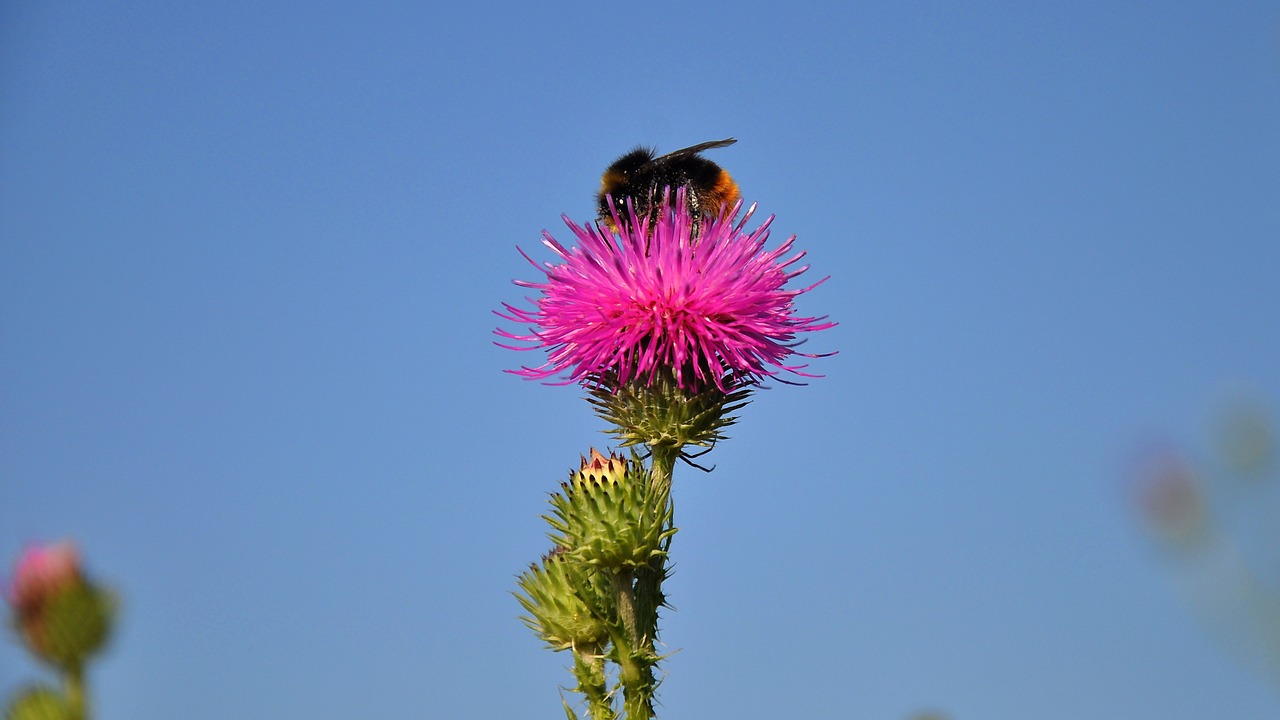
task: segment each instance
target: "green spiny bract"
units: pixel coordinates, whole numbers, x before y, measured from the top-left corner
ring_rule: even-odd
[[[697,392],[680,387],[671,373],[657,373],[650,382],[637,380],[620,387],[606,376],[589,389],[589,400],[598,415],[612,426],[607,432],[617,438],[623,447],[645,444],[651,449],[670,447],[681,449],[687,446],[710,447],[725,437],[723,430],[737,421],[731,414],[745,406],[754,387],[754,383],[726,378],[726,392],[713,385]]]
[[[609,638],[610,590],[607,580],[561,551],[554,551],[544,558],[541,566],[533,565],[519,578],[518,585],[523,594],[517,592],[515,596],[530,616],[520,619],[554,650],[577,649],[601,649]]]
[[[655,557],[664,553],[664,542],[674,534],[669,485],[652,482],[649,473],[638,460],[612,454],[607,458],[593,448],[590,460],[583,458],[581,465],[551,498],[553,513],[544,517],[554,530],[550,535],[553,542],[565,549],[565,553],[589,565],[612,569],[644,567]]]

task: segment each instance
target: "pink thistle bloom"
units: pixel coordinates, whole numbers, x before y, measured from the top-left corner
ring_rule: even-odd
[[[547,277],[543,282],[514,281],[519,286],[541,292],[530,310],[504,303],[502,318],[530,326],[530,334],[514,334],[498,328],[494,333],[528,346],[498,345],[517,350],[547,349],[548,357],[543,365],[507,371],[529,379],[562,378],[561,383],[600,383],[605,376],[620,386],[637,380],[651,384],[661,371],[670,371],[680,386],[695,392],[714,385],[721,390],[785,373],[812,378],[791,356],[817,357],[796,352],[797,335],[835,326],[824,317],[797,317],[793,300],[826,280],[798,290],[784,287],[809,267],[792,268],[806,253],[791,254],[794,236],[773,250],[765,250],[772,215],[753,232],[743,231],[754,206],[735,224],[742,203],[721,219],[702,219],[700,229],[691,216],[680,189],[673,203],[668,196],[655,223],[638,217],[628,203],[629,222],[615,222],[618,232],[605,232],[598,223],[586,229],[563,217],[579,244],[567,249],[544,230],[542,243],[559,257],[559,263],[538,263],[524,256]]]
[[[36,612],[51,598],[64,589],[81,581],[80,558],[72,542],[64,541],[53,545],[31,547],[22,554],[17,563],[8,600],[21,615]]]

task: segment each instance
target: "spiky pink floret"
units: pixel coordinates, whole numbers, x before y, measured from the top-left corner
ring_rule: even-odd
[[[742,229],[754,210],[754,206],[737,222],[738,208],[723,218],[702,220],[700,230],[689,214],[681,189],[674,202],[667,202],[653,227],[628,207],[630,222],[617,222],[617,233],[604,232],[598,223],[586,229],[563,217],[579,244],[568,249],[544,231],[542,243],[559,257],[559,262],[540,264],[524,256],[547,277],[543,282],[514,281],[517,285],[540,292],[530,311],[505,303],[500,317],[529,326],[530,334],[514,334],[498,328],[496,334],[528,346],[501,346],[519,350],[547,349],[548,357],[543,365],[508,371],[529,379],[560,378],[560,383],[594,383],[606,375],[619,384],[652,380],[660,371],[672,371],[681,386],[695,391],[713,384],[724,390],[727,383],[752,382],[784,372],[811,378],[791,356],[812,357],[795,351],[798,335],[835,326],[824,317],[796,317],[793,300],[822,282],[800,289],[785,289],[786,283],[809,269],[807,265],[791,269],[806,254],[800,251],[789,257],[795,236],[774,249],[765,251],[772,215],[751,233]]]

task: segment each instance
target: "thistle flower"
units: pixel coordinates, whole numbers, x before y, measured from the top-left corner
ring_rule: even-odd
[[[598,224],[587,229],[563,218],[579,244],[568,249],[544,231],[542,243],[557,255],[561,262],[540,264],[524,256],[547,277],[543,282],[516,281],[517,285],[541,292],[530,310],[504,303],[502,318],[529,326],[529,335],[494,330],[499,336],[529,345],[504,347],[520,350],[547,349],[548,357],[542,365],[508,371],[529,379],[561,378],[561,382],[620,387],[636,382],[651,384],[663,373],[672,373],[679,387],[694,392],[714,386],[723,392],[785,373],[812,378],[792,356],[816,357],[796,352],[798,335],[835,326],[824,317],[797,317],[793,300],[824,281],[797,290],[784,287],[809,267],[792,268],[806,253],[791,254],[794,236],[775,249],[765,250],[772,216],[751,233],[743,230],[755,206],[738,219],[741,202],[725,217],[704,220],[698,230],[679,189],[673,202],[668,193],[656,222],[638,216],[630,202],[626,208],[630,222],[616,222],[617,232],[608,232]]]

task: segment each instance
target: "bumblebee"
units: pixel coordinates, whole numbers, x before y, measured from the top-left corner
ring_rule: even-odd
[[[703,151],[735,144],[735,137],[697,144],[658,157],[653,148],[639,147],[621,156],[604,171],[597,199],[599,220],[612,231],[617,231],[609,205],[610,196],[621,216],[626,212],[626,199],[630,197],[638,218],[656,219],[665,189],[671,187],[672,197],[679,187],[686,187],[686,203],[696,226],[704,215],[717,215],[732,207],[740,197],[738,185],[722,167],[698,155]]]

